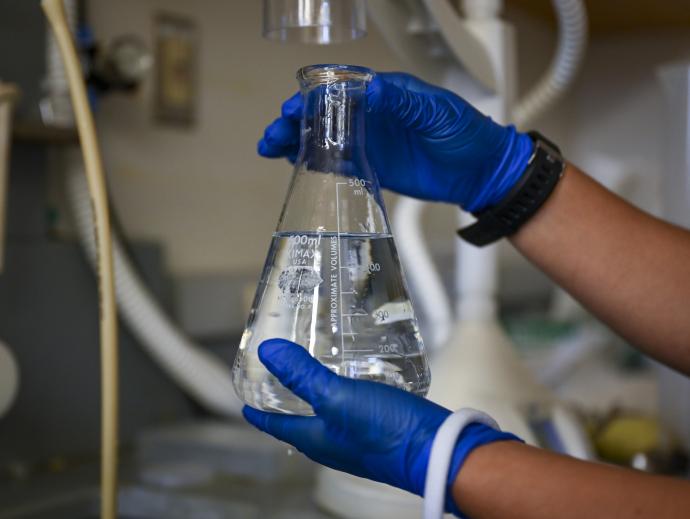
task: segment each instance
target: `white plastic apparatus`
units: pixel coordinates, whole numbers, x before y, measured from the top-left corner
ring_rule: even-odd
[[[0,82],[0,272],[3,266],[6,211],[6,205],[7,187],[11,141],[11,126],[13,106],[19,95],[19,90],[14,84]]]
[[[690,229],[690,62],[664,65],[656,72],[662,88],[666,107],[665,113],[664,160],[662,171],[662,185],[663,217],[674,223]],[[690,449],[690,379],[667,367],[658,364],[657,369],[659,384],[659,406],[663,423],[681,437],[686,448]]]
[[[0,82],[0,273],[3,266],[4,250],[7,180],[9,165],[9,156],[10,152],[12,111],[13,105],[19,94],[18,88],[12,84]],[[0,417],[6,414],[14,401],[18,390],[19,375],[17,363],[10,349],[0,341]]]
[[[8,346],[4,343],[0,341],[0,419],[9,412],[16,398],[19,387],[19,369],[15,358]]]
[[[393,221],[405,221],[400,227],[399,251],[415,293],[423,294],[419,302],[425,314],[433,317],[432,383],[429,398],[451,409],[470,407],[487,412],[506,430],[513,432],[532,444],[548,447],[584,459],[592,458],[592,451],[577,421],[523,365],[496,317],[497,251],[495,246],[480,249],[459,241],[457,248],[456,278],[458,291],[457,318],[453,321],[449,302],[421,235],[420,221],[425,203],[402,198],[393,214]],[[582,2],[553,2],[559,14],[561,36],[554,64],[524,101],[516,103],[514,98],[517,75],[515,64],[515,36],[513,28],[499,18],[502,1],[467,1],[463,3],[465,17],[461,18],[447,0],[425,0],[417,3],[370,2],[370,13],[394,49],[404,49],[403,58],[426,73],[426,77],[456,92],[496,120],[505,123],[513,120],[511,113],[519,113],[523,123],[555,102],[575,73],[583,52],[586,30],[586,19]],[[393,488],[327,469],[320,469],[317,481],[316,501],[335,515],[350,519],[397,518],[419,518],[423,512],[421,499]],[[432,61],[438,53],[425,53],[418,48],[441,37],[451,56]],[[396,30],[389,26],[397,20],[402,21],[401,8],[412,18]],[[458,225],[463,226],[473,221],[469,215],[461,214]]]

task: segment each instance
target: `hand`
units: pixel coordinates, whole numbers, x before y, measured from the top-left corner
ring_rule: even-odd
[[[246,419],[257,428],[291,444],[314,461],[338,470],[392,485],[422,496],[433,436],[451,411],[430,401],[399,389],[374,382],[349,379],[336,375],[312,357],[303,347],[282,339],[273,339],[264,342],[259,348],[259,357],[269,371],[279,379],[282,384],[314,407],[315,416],[310,417],[268,413],[245,406],[243,412]],[[456,477],[465,458],[474,448],[494,441],[516,439],[512,434],[501,432],[477,423],[467,427],[458,439],[452,461],[447,483],[448,490]],[[458,513],[448,491],[447,510]]]
[[[510,191],[525,170],[533,149],[533,143],[528,135],[517,132],[513,126],[503,127],[482,114],[461,98],[450,91],[428,84],[413,76],[401,73],[378,73],[367,89],[368,108],[366,134],[367,156],[383,187],[417,198],[457,204],[469,211],[477,212],[496,204]],[[271,158],[286,157],[294,163],[299,149],[300,123],[303,105],[302,96],[298,93],[283,104],[281,117],[266,128],[264,136],[258,145],[258,154]]]

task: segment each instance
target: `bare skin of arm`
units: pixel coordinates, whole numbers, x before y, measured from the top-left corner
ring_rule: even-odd
[[[690,375],[690,232],[658,219],[636,208],[606,189],[570,164],[563,177],[545,204],[510,240],[518,250],[593,313],[632,344],[647,354],[680,371]]]
[[[511,240],[518,250],[597,316],[642,351],[683,372],[690,373],[690,232],[657,219],[637,209],[604,188],[570,164],[563,178],[543,207]],[[478,448],[470,454],[453,485],[453,496],[460,509],[474,519],[501,519],[638,518],[690,518],[690,482],[652,475],[596,463],[585,462],[515,442],[499,442]]]
[[[585,462],[516,442],[499,442],[480,447],[469,455],[453,486],[453,498],[465,514],[474,519],[579,519],[585,517],[589,519],[634,518],[677,519],[690,517],[690,482],[597,463]]]

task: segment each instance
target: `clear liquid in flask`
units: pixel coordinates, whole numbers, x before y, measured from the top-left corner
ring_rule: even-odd
[[[288,339],[308,349],[311,355],[336,373],[348,377],[385,383],[424,396],[427,392],[430,381],[428,365],[417,323],[403,278],[392,236],[378,234],[296,233],[275,233],[271,245],[233,370],[236,391],[247,404],[258,409],[297,414],[312,414],[311,407],[284,387],[265,368],[258,358],[258,347],[266,339],[278,337]]]
[[[305,415],[312,414],[312,408],[284,387],[265,368],[258,358],[258,348],[265,339],[280,338],[290,340],[307,349],[312,356],[339,375],[384,383],[421,395],[426,395],[430,380],[426,355],[393,240],[378,182],[366,156],[366,89],[374,74],[367,68],[345,65],[314,65],[297,71],[304,103],[301,125],[300,149],[281,216],[274,234],[233,369],[233,383],[240,398],[249,405],[262,410]]]

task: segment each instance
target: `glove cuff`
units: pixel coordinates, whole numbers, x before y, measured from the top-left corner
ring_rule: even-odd
[[[512,434],[502,432],[495,421],[488,414],[469,408],[459,410],[447,417],[437,430],[434,436],[428,461],[424,491],[424,517],[441,517],[444,510],[459,517],[463,517],[452,496],[452,487],[457,475],[468,455],[477,447],[497,441],[520,440]]]
[[[481,446],[500,441],[524,441],[512,433],[497,430],[482,423],[475,423],[467,425],[457,439],[450,463],[446,485],[446,495],[445,508],[446,512],[451,513],[457,517],[463,518],[465,517],[459,509],[453,500],[452,489],[453,484],[466,459],[473,450]]]
[[[487,164],[482,187],[462,208],[469,212],[476,213],[493,206],[505,198],[505,197],[518,182],[525,172],[534,150],[534,143],[529,134],[518,132],[512,124],[504,128],[504,148],[502,154],[498,155],[495,162]]]

